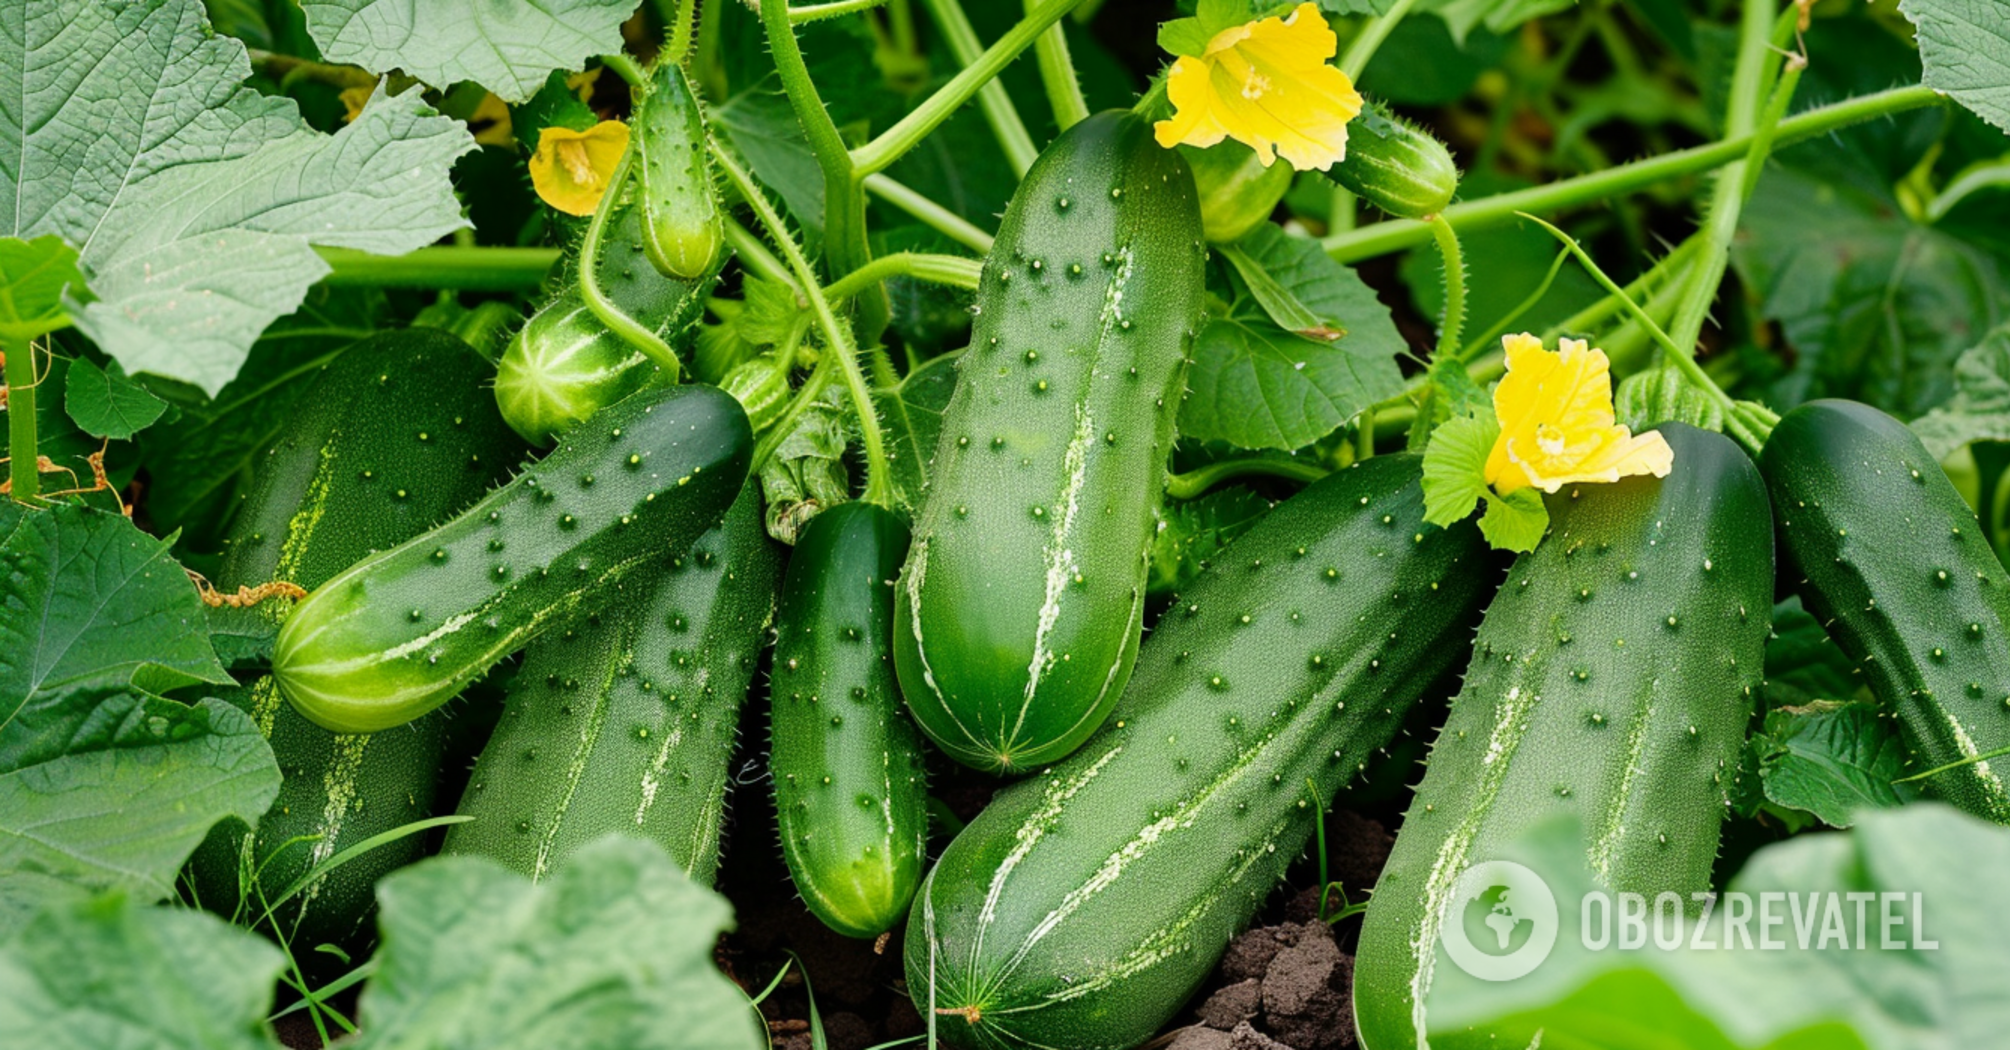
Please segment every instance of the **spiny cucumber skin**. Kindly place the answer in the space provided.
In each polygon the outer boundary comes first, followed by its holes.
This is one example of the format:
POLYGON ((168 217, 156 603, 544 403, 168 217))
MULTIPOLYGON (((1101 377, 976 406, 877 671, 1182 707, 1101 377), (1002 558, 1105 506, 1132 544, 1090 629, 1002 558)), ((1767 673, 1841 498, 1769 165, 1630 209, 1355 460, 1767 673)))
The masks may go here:
MULTIPOLYGON (((1922 772, 2010 746, 2010 581, 1968 506, 1911 430, 1875 408, 1852 402, 1820 399, 1791 410, 1774 430, 1760 458, 1780 520, 1780 542, 1793 572, 1794 589, 1848 655, 1859 662, 1876 699, 1899 718, 1914 770, 1922 772)), ((2010 823, 2010 796, 1999 760, 1973 763, 1928 779, 1930 789, 1961 809, 1999 823, 2010 823)))
POLYGON ((959 379, 945 418, 898 596, 895 662, 904 696, 923 730, 953 758, 980 769, 1015 773, 1064 757, 1093 732, 1122 692, 1140 641, 1147 561, 1204 281, 1201 224, 1193 179, 1177 153, 1157 147, 1148 124, 1127 114, 1103 113, 1074 125, 1041 155, 1012 199, 979 285, 971 347, 958 361, 959 379))
POLYGON ((918 1010, 935 1013, 944 1040, 966 1048, 1119 1048, 1147 1041, 1178 1010, 1306 845, 1320 807, 1393 736, 1420 692, 1449 667, 1497 576, 1473 522, 1443 530, 1424 524, 1418 457, 1378 456, 1306 488, 1236 540, 1161 618, 1111 719, 1081 750, 1047 771, 1007 788, 954 840, 922 886, 906 928, 906 974, 918 1010))
POLYGON ((888 931, 904 917, 925 865, 928 820, 926 786, 919 733, 902 708, 891 659, 895 579, 909 547, 909 530, 893 513, 870 503, 849 502, 824 510, 808 523, 795 545, 782 595, 771 681, 771 769, 783 856, 806 906, 835 932, 867 939, 888 931))
MULTIPOLYGON (((526 440, 541 447, 603 408, 650 386, 666 385, 668 379, 652 358, 607 328, 587 306, 577 285, 577 259, 568 259, 563 289, 541 306, 509 342, 497 366, 495 397, 505 419, 526 440)), ((717 255, 710 269, 689 279, 666 277, 646 261, 647 242, 640 207, 624 206, 614 213, 599 258, 598 274, 602 291, 615 306, 645 325, 674 348, 683 348, 695 332, 709 291, 725 257, 717 255)))
MULTIPOLYGON (((382 334, 350 347, 316 379, 298 414, 258 466, 251 490, 232 527, 218 584, 226 590, 277 580, 313 588, 372 551, 394 546, 479 498, 521 451, 480 380, 482 362, 462 341, 435 330, 415 328, 382 334)), ((218 826, 190 860, 191 882, 204 905, 229 914, 239 904, 239 861, 248 835, 265 893, 274 897, 316 864, 365 839, 432 814, 435 781, 444 741, 444 714, 430 715, 394 732, 373 736, 334 734, 306 720, 285 703, 271 677, 261 675, 225 697, 248 712, 268 737, 284 777, 279 795, 254 832, 234 821, 218 826), (299 837, 313 841, 280 848, 299 837)), ((375 849, 308 887, 277 916, 289 940, 310 946, 328 942, 360 950, 379 877, 420 857, 424 839, 415 835, 375 849)), ((282 616, 286 603, 270 600, 256 607, 261 615, 282 616)))
POLYGON ((752 441, 745 414, 730 396, 713 387, 681 386, 643 392, 607 409, 566 435, 552 453, 449 522, 388 551, 367 558, 317 588, 294 610, 279 634, 273 670, 288 698, 309 720, 337 732, 375 732, 404 724, 442 703, 540 633, 613 599, 613 586, 665 556, 685 550, 723 517, 746 477, 752 441))
POLYGON ((714 176, 706 152, 707 137, 701 108, 679 63, 663 62, 653 71, 651 89, 636 115, 637 155, 639 159, 638 204, 643 214, 642 233, 646 253, 653 266, 665 276, 688 280, 700 279, 716 270, 724 243, 724 228, 714 176))
MULTIPOLYGON (((1636 476, 1611 484, 1570 486, 1550 498, 1551 531, 1533 552, 1520 556, 1485 615, 1462 690, 1455 699, 1368 909, 1356 959, 1354 1001, 1363 1046, 1369 1050, 1409 1050, 1420 1045, 1413 988, 1428 992, 1433 968, 1441 965, 1437 918, 1454 881, 1471 864, 1493 859, 1517 836, 1549 818, 1574 813, 1586 828, 1588 861, 1601 880, 1617 891, 1688 894, 1708 888, 1729 787, 1762 673, 1773 586, 1772 522, 1763 483, 1745 454, 1723 436, 1670 423, 1659 429, 1674 450, 1673 472, 1664 480, 1636 476)), ((1429 1046, 1491 1045, 1485 1033, 1430 1033, 1429 1046)))
POLYGON ((603 610, 531 644, 495 730, 477 762, 457 812, 474 820, 450 828, 442 852, 486 856, 538 881, 589 841, 616 831, 642 835, 662 845, 695 880, 709 885, 717 874, 730 760, 737 738, 739 717, 768 628, 781 575, 781 556, 762 525, 758 485, 748 484, 721 522, 684 552, 616 586, 620 594, 603 610))

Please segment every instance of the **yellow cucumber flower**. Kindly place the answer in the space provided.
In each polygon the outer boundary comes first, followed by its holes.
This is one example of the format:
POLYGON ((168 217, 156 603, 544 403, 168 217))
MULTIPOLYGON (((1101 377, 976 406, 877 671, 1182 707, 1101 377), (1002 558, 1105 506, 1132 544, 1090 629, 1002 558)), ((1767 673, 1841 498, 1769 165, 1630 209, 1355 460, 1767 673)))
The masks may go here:
POLYGON ((1345 158, 1348 122, 1360 113, 1363 102, 1347 74, 1327 63, 1337 52, 1337 38, 1314 3, 1300 3, 1287 18, 1269 17, 1224 29, 1211 36, 1201 56, 1181 55, 1167 78, 1168 96, 1175 109, 1173 118, 1155 124, 1156 140, 1167 149, 1179 144, 1205 148, 1231 136, 1253 149, 1265 168, 1280 154, 1298 170, 1323 170, 1345 158))
POLYGON ((1583 340, 1561 339, 1558 352, 1547 351, 1537 337, 1524 333, 1503 338, 1508 372, 1494 391, 1494 405, 1501 429, 1485 465, 1485 480, 1502 496, 1531 485, 1553 494, 1566 484, 1613 482, 1624 476, 1643 474, 1666 477, 1672 466, 1672 450, 1659 433, 1636 434, 1616 423, 1608 359, 1602 350, 1592 349, 1583 340))
POLYGON ((560 126, 548 126, 541 129, 536 150, 528 164, 534 187, 540 198, 557 210, 576 216, 586 216, 594 213, 628 145, 630 128, 621 121, 602 121, 583 133, 560 126))

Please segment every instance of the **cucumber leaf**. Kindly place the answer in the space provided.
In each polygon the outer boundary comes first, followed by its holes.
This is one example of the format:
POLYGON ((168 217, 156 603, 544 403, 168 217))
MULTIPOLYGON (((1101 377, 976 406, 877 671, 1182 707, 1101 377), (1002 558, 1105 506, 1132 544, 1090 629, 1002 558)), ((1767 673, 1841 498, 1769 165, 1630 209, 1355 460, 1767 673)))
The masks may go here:
POLYGON ((940 434, 942 416, 956 387, 958 352, 930 359, 905 377, 896 388, 875 391, 874 399, 887 435, 887 451, 897 498, 910 510, 918 508, 940 434))
POLYGON ((1956 362, 1954 373, 1954 394, 1948 401, 1910 424, 1935 459, 1944 459, 1955 450, 1976 440, 2010 441, 2010 326, 1996 328, 1978 345, 1964 352, 1956 362))
POLYGON ((1482 534, 1493 548, 1519 553, 1533 551, 1548 529, 1549 515, 1541 493, 1531 486, 1513 491, 1505 496, 1496 496, 1488 500, 1486 510, 1478 523, 1482 534))
POLYGON ((761 1050, 766 1042, 743 993, 713 966, 712 953, 719 932, 732 923, 726 900, 693 883, 658 847, 634 838, 612 837, 585 846, 541 886, 484 858, 442 856, 389 875, 378 887, 382 944, 376 957, 380 967, 361 997, 360 1037, 347 1045, 356 1050, 416 1050, 441 1046, 650 1050, 761 1050))
POLYGON ((265 1019, 284 960, 280 953, 262 939, 204 913, 186 909, 141 906, 123 894, 110 894, 49 909, 0 946, 0 1028, 14 1045, 49 1050, 184 1050, 279 1050, 265 1019))
POLYGON ((0 81, 15 85, 17 103, 0 109, 0 237, 57 236, 75 248, 98 301, 71 311, 75 324, 132 373, 148 372, 193 383, 212 396, 236 374, 253 340, 274 319, 291 311, 329 267, 312 249, 318 245, 401 255, 465 224, 447 172, 452 162, 475 145, 462 123, 433 113, 414 90, 392 97, 381 87, 356 120, 331 137, 308 129, 291 99, 266 96, 241 82, 251 70, 242 43, 210 32, 199 0, 151 0, 129 4, 32 0, 0 37, 0 81))
POLYGON ((52 234, 29 241, 11 237, 0 238, 0 337, 17 342, 35 339, 70 325, 65 297, 81 297, 85 290, 85 280, 79 268, 77 252, 52 234))
POLYGON ((1271 502, 1246 487, 1234 486, 1213 491, 1193 500, 1167 501, 1150 549, 1147 582, 1148 598, 1170 597, 1190 585, 1208 565, 1210 559, 1263 518, 1272 508, 1271 502))
POLYGON ((1798 596, 1791 596, 1776 605, 1772 615, 1772 635, 1766 643, 1764 697, 1768 707, 1803 705, 1819 700, 1844 701, 1857 698, 1864 690, 1854 662, 1832 641, 1817 619, 1804 609, 1798 596))
POLYGON ((1441 955, 1427 1003, 1432 1047, 1525 1046, 1538 1027, 1545 1046, 1595 1046, 1608 1050, 1731 1050, 1931 1050, 1992 1044, 2010 1024, 2010 971, 2001 964, 2004 943, 2010 943, 2010 915, 1976 878, 2010 865, 2010 832, 1936 803, 1922 803, 1893 810, 1863 811, 1853 831, 1802 837, 1761 849, 1729 884, 1757 910, 1760 894, 1775 893, 1771 939, 1784 945, 1778 950, 1758 950, 1759 921, 1748 911, 1748 938, 1732 950, 1722 903, 1701 932, 1676 950, 1592 950, 1583 946, 1581 899, 1593 887, 1578 829, 1567 821, 1542 825, 1499 854, 1539 872, 1557 901, 1561 926, 1554 951, 1530 975, 1508 983, 1472 979, 1441 955), (1867 906, 1860 951, 1854 902, 1838 901, 1846 947, 1813 934, 1803 949, 1786 898, 1805 907, 1810 893, 1893 894, 1891 909, 1900 924, 1881 930, 1882 897, 1867 906), (1791 989, 1791 994, 1759 994, 1768 989, 1791 989), (1887 931, 1897 946, 1880 947, 1887 931))
POLYGON ((1439 425, 1425 449, 1422 470, 1422 486, 1426 510, 1424 521, 1441 526, 1448 526, 1471 515, 1475 506, 1490 495, 1485 477, 1486 462, 1500 434, 1499 420, 1490 409, 1482 407, 1452 417, 1439 425))
POLYGON ((537 91, 551 71, 579 71, 590 57, 622 51, 621 26, 637 9, 639 0, 540 0, 530 3, 485 4, 473 12, 455 5, 401 0, 301 0, 308 29, 326 61, 359 65, 375 74, 400 70, 441 90, 463 81, 474 81, 507 102, 522 103, 537 91))
POLYGON ((1232 283, 1236 296, 1224 315, 1208 320, 1197 337, 1179 424, 1182 436, 1200 440, 1220 440, 1241 448, 1291 451, 1318 441, 1380 401, 1403 390, 1396 359, 1407 347, 1386 309, 1356 273, 1330 260, 1314 241, 1285 234, 1277 225, 1265 222, 1236 244, 1242 256, 1235 267, 1251 270, 1266 289, 1260 294, 1240 275, 1232 283), (1310 318, 1313 338, 1285 328, 1274 314, 1283 311, 1289 324, 1310 318))
POLYGON ((1899 8, 1918 28, 1918 41, 1924 66, 1924 84, 1945 93, 2000 129, 2010 133, 2010 8, 1997 0, 1903 0, 1899 8))
POLYGON ((1866 808, 1894 808, 1919 798, 1914 785, 1894 783, 1907 775, 1907 759, 1897 726, 1869 703, 1818 701, 1810 705, 1778 708, 1767 713, 1763 727, 1747 744, 1748 767, 1756 773, 1764 799, 1775 812, 1805 813, 1832 827, 1845 828, 1855 824, 1857 811, 1866 808))
POLYGON ((1480 27, 1497 34, 1505 33, 1532 19, 1566 10, 1573 6, 1577 0, 1430 0, 1422 8, 1437 12, 1448 25, 1456 42, 1463 46, 1468 34, 1480 27))
POLYGON ((166 403, 126 376, 114 361, 110 369, 101 368, 87 358, 79 357, 70 364, 64 389, 66 411, 79 428, 94 436, 124 440, 152 425, 167 408, 166 403))

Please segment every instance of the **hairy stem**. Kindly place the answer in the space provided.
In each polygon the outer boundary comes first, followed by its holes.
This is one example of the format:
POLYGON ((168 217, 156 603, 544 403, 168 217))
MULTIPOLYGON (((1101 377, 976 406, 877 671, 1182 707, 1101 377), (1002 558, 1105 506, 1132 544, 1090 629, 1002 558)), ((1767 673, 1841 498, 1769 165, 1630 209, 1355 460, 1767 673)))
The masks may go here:
MULTIPOLYGON (((1621 165, 1598 172, 1527 189, 1454 204, 1441 215, 1459 231, 1467 232, 1509 221, 1516 213, 1552 211, 1628 193, 1662 181, 1716 168, 1747 155, 1754 136, 1744 135, 1621 165)), ((1775 146, 1782 147, 1829 133, 1838 128, 1943 102, 1942 95, 1922 85, 1886 90, 1803 112, 1778 123, 1775 146)), ((1336 261, 1353 262, 1401 250, 1432 239, 1429 224, 1408 219, 1383 222, 1327 237, 1321 244, 1336 261)))
POLYGON ((1358 81, 1375 53, 1393 30, 1415 5, 1416 0, 1397 0, 1385 14, 1367 20, 1341 56, 1339 67, 1351 81, 1358 81))
POLYGON ((632 169, 637 140, 631 137, 629 146, 609 181, 581 244, 578 261, 578 284, 583 300, 598 320, 623 340, 646 354, 664 371, 668 382, 677 382, 681 376, 681 363, 672 348, 655 333, 632 317, 605 295, 599 281, 598 265, 609 217, 615 209, 632 169))
POLYGON ((789 16, 792 21, 798 24, 865 11, 885 4, 888 0, 833 0, 833 2, 800 5, 789 8, 789 16))
POLYGON ((960 244, 987 255, 994 241, 993 236, 944 206, 883 174, 873 174, 864 180, 864 189, 960 244))
MULTIPOLYGON (((1043 82, 1058 129, 1064 132, 1090 114, 1074 67, 1063 27, 1058 23, 1045 30, 1036 43, 1036 54, 1043 82)), ((1036 0, 1026 0, 1025 9, 1030 14, 1036 0)))
POLYGON ((36 407, 36 372, 32 339, 0 338, 0 348, 5 354, 4 376, 8 393, 7 412, 9 427, 9 476, 11 496, 22 503, 38 503, 39 484, 36 407))
POLYGON ((824 294, 834 301, 846 299, 888 278, 906 276, 931 283, 974 291, 978 286, 983 266, 980 261, 958 256, 909 252, 899 252, 879 257, 828 286, 824 294))
MULTIPOLYGON (((1038 151, 1015 105, 1002 83, 993 79, 982 85, 977 94, 978 104, 1016 176, 1023 177, 1037 155, 1038 151)), ((958 0, 925 0, 931 16, 957 62, 966 67, 976 64, 982 53, 981 43, 958 0)))
POLYGON ((1442 257, 1445 300, 1444 312, 1433 360, 1458 360, 1465 316, 1465 273, 1461 247, 1456 231, 1440 216, 1433 216, 1428 220, 1442 257))

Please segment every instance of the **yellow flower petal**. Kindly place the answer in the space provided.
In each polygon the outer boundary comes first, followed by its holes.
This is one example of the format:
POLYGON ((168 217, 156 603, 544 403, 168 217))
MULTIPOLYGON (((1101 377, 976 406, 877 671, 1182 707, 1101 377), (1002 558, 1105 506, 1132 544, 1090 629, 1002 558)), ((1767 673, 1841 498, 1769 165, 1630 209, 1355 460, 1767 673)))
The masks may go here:
POLYGON ((571 215, 584 216, 593 214, 628 145, 629 127, 620 121, 603 121, 583 133, 555 125, 541 129, 537 148, 528 165, 534 188, 540 197, 553 208, 571 215))
POLYGON ((1202 58, 1179 57, 1168 76, 1167 91, 1175 116, 1154 126, 1157 141, 1166 148, 1181 144, 1205 148, 1229 136, 1249 146, 1267 168, 1280 154, 1298 170, 1322 170, 1345 158, 1348 124, 1360 111, 1363 101, 1346 74, 1328 63, 1337 51, 1337 38, 1315 4, 1302 2, 1287 18, 1270 17, 1220 31, 1210 41, 1202 58))
POLYGON ((514 145, 511 115, 508 106, 494 94, 486 93, 468 118, 471 129, 478 128, 473 135, 477 144, 494 145, 508 147, 514 145))
POLYGON ((1613 482, 1624 476, 1643 474, 1665 477, 1672 467, 1672 450, 1658 433, 1635 435, 1615 421, 1607 355, 1580 340, 1562 339, 1557 352, 1548 352, 1537 338, 1525 333, 1503 338, 1508 371, 1494 392, 1494 405, 1502 429, 1485 465, 1485 479, 1501 496, 1532 485, 1552 494, 1567 484, 1613 482))
POLYGON ((352 123, 361 113, 375 92, 375 84, 353 86, 343 89, 338 96, 345 109, 343 120, 345 124, 352 123))

